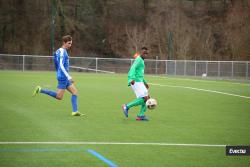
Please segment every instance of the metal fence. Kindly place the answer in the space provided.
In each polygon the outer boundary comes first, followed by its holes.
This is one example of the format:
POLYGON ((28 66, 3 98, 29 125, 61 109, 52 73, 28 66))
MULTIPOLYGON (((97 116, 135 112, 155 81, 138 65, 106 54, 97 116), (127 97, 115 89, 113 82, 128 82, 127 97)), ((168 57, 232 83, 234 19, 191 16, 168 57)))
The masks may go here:
MULTIPOLYGON (((250 61, 203 61, 181 60, 161 60, 145 59, 145 73, 148 74, 164 75, 183 76, 197 76, 236 79, 240 79, 249 80, 250 76, 250 61)), ((70 64, 72 67, 71 71, 96 72, 127 73, 134 59, 108 58, 77 57, 70 57, 70 64)), ((18 70, 27 71, 31 70, 36 71, 53 71, 54 69, 53 60, 52 56, 23 55, 0 54, 0 70, 18 70)))

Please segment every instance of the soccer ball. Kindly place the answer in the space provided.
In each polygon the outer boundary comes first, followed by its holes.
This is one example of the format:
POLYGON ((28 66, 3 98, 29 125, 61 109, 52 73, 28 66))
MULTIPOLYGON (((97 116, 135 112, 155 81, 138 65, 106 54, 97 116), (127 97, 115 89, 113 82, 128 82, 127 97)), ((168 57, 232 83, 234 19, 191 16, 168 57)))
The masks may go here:
POLYGON ((155 99, 151 98, 147 100, 146 103, 147 108, 151 110, 156 108, 157 104, 157 101, 155 99))

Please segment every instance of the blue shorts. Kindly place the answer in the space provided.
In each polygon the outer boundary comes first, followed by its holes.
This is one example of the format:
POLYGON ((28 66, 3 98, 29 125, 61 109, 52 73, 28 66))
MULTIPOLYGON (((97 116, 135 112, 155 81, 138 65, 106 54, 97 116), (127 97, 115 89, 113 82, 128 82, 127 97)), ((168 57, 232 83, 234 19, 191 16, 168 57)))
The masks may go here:
POLYGON ((67 89, 67 87, 68 87, 73 84, 68 80, 58 80, 58 84, 57 88, 60 89, 67 89))

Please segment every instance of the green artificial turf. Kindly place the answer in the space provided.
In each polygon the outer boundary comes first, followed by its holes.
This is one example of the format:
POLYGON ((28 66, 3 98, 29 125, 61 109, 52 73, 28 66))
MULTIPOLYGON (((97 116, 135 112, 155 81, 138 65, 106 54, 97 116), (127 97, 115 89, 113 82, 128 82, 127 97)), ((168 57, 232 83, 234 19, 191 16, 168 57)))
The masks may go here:
POLYGON ((83 117, 71 117, 71 109, 70 94, 66 92, 63 100, 59 101, 43 94, 31 98, 33 89, 37 84, 47 89, 56 90, 57 83, 54 72, 32 72, 0 71, 1 84, 0 91, 0 142, 24 142, 20 144, 0 144, 0 166, 8 167, 13 166, 23 167, 58 166, 88 166, 92 167, 109 166, 104 162, 88 153, 88 149, 94 150, 120 167, 134 167, 197 166, 250 166, 250 156, 225 156, 225 147, 206 146, 154 145, 131 145, 71 144, 25 144, 25 142, 93 142, 144 143, 187 144, 232 145, 250 145, 250 97, 250 83, 238 83, 227 81, 219 81, 181 78, 146 76, 146 80, 150 83, 150 96, 158 100, 158 107, 154 110, 145 112, 150 121, 146 122, 139 122, 135 120, 139 107, 129 110, 129 119, 125 118, 121 109, 122 104, 132 101, 136 96, 127 85, 127 77, 123 74, 72 73, 78 92, 79 111, 87 115, 83 117))

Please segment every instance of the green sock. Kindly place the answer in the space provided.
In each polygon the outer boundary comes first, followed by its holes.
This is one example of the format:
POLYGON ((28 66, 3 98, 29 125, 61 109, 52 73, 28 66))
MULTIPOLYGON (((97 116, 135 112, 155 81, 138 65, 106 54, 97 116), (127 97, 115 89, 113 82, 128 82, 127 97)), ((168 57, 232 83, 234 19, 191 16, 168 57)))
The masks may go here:
POLYGON ((146 104, 144 102, 141 106, 141 108, 139 114, 136 116, 143 116, 146 111, 146 104))
POLYGON ((127 104, 128 109, 135 106, 142 105, 144 103, 144 99, 142 98, 138 98, 133 101, 127 104))

